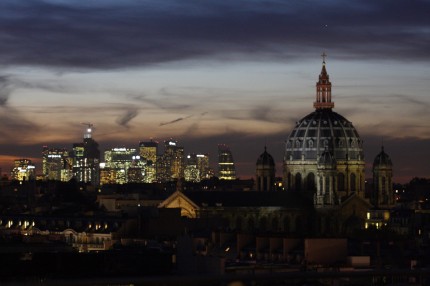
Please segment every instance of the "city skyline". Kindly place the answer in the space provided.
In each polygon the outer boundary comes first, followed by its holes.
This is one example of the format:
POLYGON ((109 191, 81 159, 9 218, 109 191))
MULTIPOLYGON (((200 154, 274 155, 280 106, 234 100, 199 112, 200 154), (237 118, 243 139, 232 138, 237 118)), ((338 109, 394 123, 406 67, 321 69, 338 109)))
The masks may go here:
POLYGON ((9 172, 15 159, 28 158, 40 165, 42 145, 71 149, 72 144, 82 140, 83 121, 95 124, 94 139, 99 143, 101 151, 121 146, 137 148, 139 142, 153 138, 160 142, 172 138, 179 141, 187 153, 196 152, 209 153, 212 167, 216 162, 217 144, 228 144, 234 156, 238 176, 244 179, 255 175, 255 164, 265 145, 277 164, 277 176, 282 176, 282 162, 285 147, 284 143, 296 122, 314 110, 315 86, 321 67, 321 52, 327 52, 327 70, 333 85, 334 111, 339 112, 354 124, 363 140, 368 178, 373 160, 383 144, 394 163, 394 181, 403 183, 415 176, 429 177, 430 116, 428 112, 430 83, 429 20, 426 14, 430 5, 427 1, 400 1, 353 1, 347 6, 337 1, 264 2, 222 1, 192 2, 166 1, 161 4, 149 0, 138 4, 133 1, 91 1, 85 4, 70 0, 51 0, 47 1, 3 1, 0 5, 0 38, 0 104, 2 124, 0 143, 0 164, 3 173, 9 172))

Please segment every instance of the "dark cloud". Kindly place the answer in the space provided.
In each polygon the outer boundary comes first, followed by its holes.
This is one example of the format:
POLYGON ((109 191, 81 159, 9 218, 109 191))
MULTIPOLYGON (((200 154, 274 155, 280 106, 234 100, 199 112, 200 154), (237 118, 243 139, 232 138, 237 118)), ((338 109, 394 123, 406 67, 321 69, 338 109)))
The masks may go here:
POLYGON ((241 55, 250 55, 254 58, 277 55, 296 59, 325 49, 341 57, 371 58, 376 59, 387 58, 429 60, 430 56, 428 31, 430 24, 428 14, 430 3, 426 1, 387 0, 383 1, 357 0, 344 5, 341 1, 181 1, 166 1, 161 5, 155 1, 124 1, 110 2, 102 1, 84 5, 77 1, 19 1, 5 0, 0 3, 0 63, 13 64, 87 68, 117 68, 150 64, 199 57, 215 57, 232 60, 241 55))
POLYGON ((194 115, 189 115, 189 116, 177 118, 177 119, 167 122, 162 123, 161 122, 159 126, 163 126, 173 124, 184 120, 189 118, 193 116, 194 115))
POLYGON ((0 76, 0 106, 6 106, 7 103, 12 91, 11 83, 10 82, 10 78, 7 76, 0 76))
POLYGON ((122 115, 116 121, 117 124, 121 126, 129 128, 128 127, 128 123, 134 118, 138 115, 138 110, 136 109, 128 109, 130 110, 126 110, 126 112, 122 115))
POLYGON ((24 144, 34 136, 40 131, 40 127, 35 123, 28 119, 20 112, 14 108, 6 106, 0 106, 0 120, 1 124, 0 135, 0 143, 11 142, 12 140, 16 144, 24 144), (20 138, 19 142, 17 142, 17 138, 20 138))
POLYGON ((189 105, 181 103, 177 103, 167 98, 159 98, 161 97, 152 98, 146 95, 144 95, 128 94, 128 97, 133 100, 139 102, 148 104, 157 107, 161 109, 170 110, 181 110, 192 107, 193 106, 189 105))

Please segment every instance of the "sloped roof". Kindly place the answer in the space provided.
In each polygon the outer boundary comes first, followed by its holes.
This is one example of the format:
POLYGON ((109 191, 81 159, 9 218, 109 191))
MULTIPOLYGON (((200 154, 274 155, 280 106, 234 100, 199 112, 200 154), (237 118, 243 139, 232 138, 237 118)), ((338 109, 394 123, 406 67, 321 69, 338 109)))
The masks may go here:
POLYGON ((204 206, 213 207, 219 206, 226 207, 280 207, 296 209, 299 208, 313 208, 313 204, 311 200, 305 197, 299 193, 282 191, 278 192, 267 192, 245 191, 196 191, 194 192, 188 192, 184 193, 187 197, 200 207, 204 206))

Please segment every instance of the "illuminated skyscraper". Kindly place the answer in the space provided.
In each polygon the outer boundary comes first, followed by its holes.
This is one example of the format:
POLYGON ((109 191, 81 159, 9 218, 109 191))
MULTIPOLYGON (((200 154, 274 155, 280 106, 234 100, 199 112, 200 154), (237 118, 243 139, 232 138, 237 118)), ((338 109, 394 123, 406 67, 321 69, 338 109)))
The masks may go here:
POLYGON ((235 166, 232 154, 228 146, 224 144, 219 144, 218 147, 218 155, 219 179, 226 180, 234 180, 236 179, 236 175, 235 166))
POLYGON ((185 162, 184 177, 186 181, 190 181, 199 182, 204 179, 207 179, 213 176, 213 172, 209 166, 209 154, 196 154, 192 153, 192 154, 187 155, 185 162))
POLYGON ((80 182, 88 182, 95 186, 99 184, 99 174, 100 152, 98 148, 98 144, 92 137, 92 124, 88 124, 88 127, 85 132, 83 142, 73 144, 73 150, 72 154, 73 160, 73 176, 80 182))
POLYGON ((158 142, 152 140, 152 139, 149 141, 143 142, 140 142, 139 147, 139 154, 142 159, 146 160, 145 174, 144 178, 144 182, 149 183, 155 182, 157 179, 157 162, 158 146, 158 142))
POLYGON ((197 163, 197 168, 199 169, 200 175, 200 180, 207 179, 213 177, 214 173, 209 164, 209 155, 207 154, 198 154, 196 155, 197 163))
POLYGON ((18 159, 14 161, 14 167, 11 172, 11 176, 12 180, 25 181, 35 179, 35 167, 29 159, 18 159))
POLYGON ((71 165, 69 164, 70 160, 68 160, 69 156, 69 152, 66 149, 50 148, 44 145, 42 153, 42 166, 43 176, 45 180, 49 180, 68 181, 71 177, 71 165))
POLYGON ((160 159, 157 170, 158 172, 157 176, 159 181, 166 182, 176 180, 184 177, 184 151, 183 147, 177 146, 177 141, 169 140, 164 142, 165 144, 165 149, 163 154, 160 159))
POLYGON ((104 152, 105 166, 103 167, 113 171, 115 179, 115 183, 119 184, 123 184, 128 182, 128 170, 132 163, 134 158, 136 157, 136 149, 118 148, 114 148, 104 152))
POLYGON ((190 154, 186 156, 185 162, 184 177, 185 181, 192 182, 200 182, 200 171, 198 168, 197 163, 197 159, 196 154, 190 154))
POLYGON ((145 183, 147 168, 147 162, 145 159, 138 155, 134 156, 133 156, 131 164, 128 169, 127 174, 127 181, 130 183, 145 183))

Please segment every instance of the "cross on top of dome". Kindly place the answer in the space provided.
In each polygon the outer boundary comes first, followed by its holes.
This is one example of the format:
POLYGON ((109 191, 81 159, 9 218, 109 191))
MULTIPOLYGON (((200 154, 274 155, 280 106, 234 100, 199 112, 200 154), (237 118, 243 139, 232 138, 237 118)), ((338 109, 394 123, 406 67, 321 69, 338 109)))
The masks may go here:
POLYGON ((334 104, 331 100, 331 83, 329 79, 329 75, 327 73, 326 68, 326 64, 325 60, 327 56, 327 55, 324 51, 322 55, 321 55, 323 59, 322 68, 321 72, 319 76, 319 80, 316 85, 316 100, 314 103, 314 107, 318 110, 326 109, 330 109, 334 108, 334 104))

